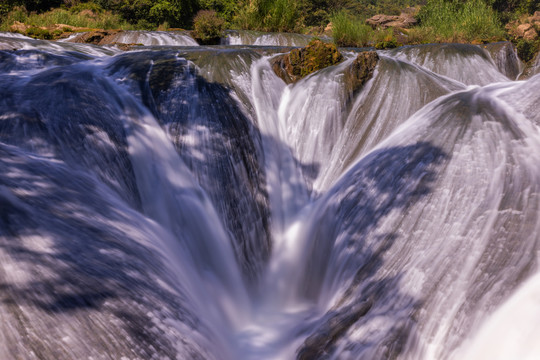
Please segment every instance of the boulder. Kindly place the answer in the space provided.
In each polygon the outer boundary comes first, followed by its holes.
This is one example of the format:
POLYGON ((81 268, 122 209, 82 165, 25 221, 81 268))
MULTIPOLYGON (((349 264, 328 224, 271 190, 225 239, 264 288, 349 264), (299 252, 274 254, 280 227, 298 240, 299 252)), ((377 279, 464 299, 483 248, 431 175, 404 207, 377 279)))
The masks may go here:
POLYGON ((385 25, 392 22, 395 22, 399 20, 399 16, 386 15, 382 14, 378 14, 366 20, 366 23, 374 28, 384 28, 389 27, 385 25))
POLYGON ((10 31, 12 32, 16 32, 20 33, 25 34, 28 29, 30 26, 18 21, 14 21, 14 22, 10 27, 10 31))
POLYGON ((516 30, 516 34, 520 37, 524 37, 525 33, 534 27, 531 24, 527 23, 523 24, 521 24, 517 26, 516 30))
POLYGON ((538 34, 533 25, 529 23, 524 23, 526 24, 521 24, 516 27, 515 34, 519 37, 523 38, 526 40, 534 40, 538 38, 538 34))
POLYGON ((322 42, 321 40, 315 39, 310 42, 305 48, 295 49, 288 53, 274 58, 270 61, 274 71, 279 77, 287 83, 293 83, 310 74, 316 71, 338 63, 342 61, 343 57, 339 52, 335 44, 322 42))
POLYGON ((363 86, 372 76, 379 59, 377 52, 373 51, 366 51, 358 54, 356 58, 346 70, 344 80, 346 89, 348 93, 353 94, 363 87, 363 86))
POLYGON ((537 31, 533 28, 530 29, 524 33, 523 38, 530 41, 535 40, 538 38, 538 35, 537 31))
POLYGON ((406 11, 408 12, 403 12, 398 16, 379 14, 372 17, 366 20, 366 24, 370 25, 373 29, 385 29, 390 27, 407 29, 415 25, 417 21, 414 16, 410 11, 406 11))

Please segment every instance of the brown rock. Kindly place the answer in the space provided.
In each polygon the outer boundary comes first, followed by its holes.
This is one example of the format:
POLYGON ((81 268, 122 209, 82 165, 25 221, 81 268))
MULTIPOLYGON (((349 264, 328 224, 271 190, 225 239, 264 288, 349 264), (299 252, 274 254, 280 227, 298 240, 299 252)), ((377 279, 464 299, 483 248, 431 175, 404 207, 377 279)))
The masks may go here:
POLYGON ((366 51, 358 54, 357 57, 346 71, 344 79, 346 89, 348 93, 352 94, 362 88, 363 86, 372 76, 379 59, 378 54, 374 51, 366 51))
POLYGON ((416 19, 413 15, 406 13, 402 13, 400 16, 400 22, 403 24, 399 27, 404 28, 409 28, 417 24, 417 20, 416 19))
POLYGON ((418 22, 410 11, 407 12, 402 12, 399 16, 395 16, 380 14, 376 15, 371 18, 366 20, 366 24, 370 25, 371 27, 375 29, 379 28, 384 29, 391 27, 402 28, 409 28, 418 22))
POLYGON ((312 40, 305 48, 295 49, 288 53, 274 58, 270 61, 273 70, 281 79, 287 83, 293 83, 310 74, 316 71, 341 62, 343 58, 337 49, 336 45, 331 43, 325 43, 320 40, 312 40))
POLYGON ((378 14, 366 20, 366 23, 374 28, 383 27, 381 28, 386 28, 385 24, 392 22, 398 21, 399 20, 399 16, 395 16, 380 14, 378 14))
POLYGON ((532 27, 532 25, 528 23, 524 24, 521 24, 517 26, 516 30, 516 34, 520 37, 524 37, 525 33, 531 29, 532 27))
POLYGON ((524 33, 523 38, 530 41, 535 40, 538 38, 538 34, 536 30, 532 27, 524 33))
POLYGON ((26 33, 27 29, 31 26, 18 21, 15 21, 10 27, 10 31, 13 32, 26 33))
POLYGON ((332 32, 333 26, 332 22, 329 22, 327 26, 325 27, 324 31, 325 33, 330 32, 332 32))

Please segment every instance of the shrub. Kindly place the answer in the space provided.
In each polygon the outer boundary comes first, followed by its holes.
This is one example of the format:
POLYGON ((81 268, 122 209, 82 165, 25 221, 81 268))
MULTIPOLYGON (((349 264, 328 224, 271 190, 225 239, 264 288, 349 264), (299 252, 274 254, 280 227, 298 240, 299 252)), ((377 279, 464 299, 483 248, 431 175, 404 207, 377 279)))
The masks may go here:
POLYGON ((99 4, 92 2, 86 2, 84 3, 80 3, 71 7, 69 10, 72 13, 76 14, 81 12, 85 10, 89 10, 96 14, 104 11, 103 6, 102 8, 99 4))
POLYGON ((195 38, 200 42, 204 44, 208 44, 219 43, 219 40, 223 33, 225 22, 222 18, 219 17, 215 11, 209 10, 200 10, 195 17, 193 21, 194 33, 195 38))
POLYGON ((158 1, 149 11, 149 16, 152 22, 156 24, 160 24, 164 22, 173 23, 180 17, 179 8, 176 7, 168 1, 158 1))
POLYGON ((203 10, 214 10, 220 15, 228 22, 232 22, 235 14, 237 14, 239 7, 239 2, 234 0, 199 0, 199 4, 203 10))
POLYGON ((198 7, 196 0, 160 0, 156 1, 148 0, 122 0, 118 6, 118 10, 124 19, 133 24, 143 24, 142 20, 149 22, 155 28, 157 25, 166 21, 173 27, 186 27, 190 25, 192 17, 198 7))
POLYGON ((516 44, 516 48, 519 58, 525 62, 528 62, 532 60, 538 52, 540 48, 540 45, 538 41, 531 41, 523 39, 519 39, 516 44))
POLYGON ((352 19, 344 10, 336 13, 331 17, 333 38, 336 45, 344 47, 362 47, 368 45, 373 32, 372 28, 358 19, 352 19))

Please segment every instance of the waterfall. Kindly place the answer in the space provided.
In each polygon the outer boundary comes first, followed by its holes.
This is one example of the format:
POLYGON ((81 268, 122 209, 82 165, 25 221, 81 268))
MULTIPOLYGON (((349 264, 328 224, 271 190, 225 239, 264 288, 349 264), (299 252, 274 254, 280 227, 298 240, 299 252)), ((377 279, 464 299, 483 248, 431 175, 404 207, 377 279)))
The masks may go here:
POLYGON ((540 354, 535 338, 538 298, 538 266, 540 226, 540 114, 540 75, 515 82, 523 68, 510 44, 501 43, 482 46, 449 44, 413 46, 379 52, 379 61, 371 79, 359 89, 350 87, 349 69, 357 54, 354 50, 343 51, 346 60, 287 85, 272 71, 271 58, 309 41, 308 37, 230 32, 228 43, 248 46, 193 46, 178 32, 126 32, 118 42, 139 42, 149 46, 129 52, 93 45, 42 41, 0 33, 0 190, 0 357, 27 359, 129 358, 158 359, 420 359, 537 358, 540 354))
MULTIPOLYGON (((293 47, 302 46, 306 46, 314 36, 290 33, 268 33, 256 31, 236 30, 229 30, 225 32, 225 37, 221 39, 222 45, 245 45, 268 46, 276 46, 285 47, 289 46, 293 47)), ((321 39, 325 41, 332 41, 328 37, 322 36, 321 39)))

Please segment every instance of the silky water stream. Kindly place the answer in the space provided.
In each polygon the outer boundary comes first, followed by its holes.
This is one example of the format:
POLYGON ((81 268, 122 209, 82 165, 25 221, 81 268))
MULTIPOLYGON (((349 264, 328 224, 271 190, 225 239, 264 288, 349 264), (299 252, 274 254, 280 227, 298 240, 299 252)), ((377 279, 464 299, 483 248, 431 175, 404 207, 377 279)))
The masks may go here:
POLYGON ((538 280, 540 181, 540 76, 514 82, 521 70, 512 48, 465 45, 429 45, 378 52, 380 58, 372 79, 356 92, 346 90, 344 74, 356 55, 351 49, 343 62, 287 86, 272 70, 268 59, 285 50, 266 35, 250 34, 250 45, 199 47, 185 41, 183 34, 137 33, 150 45, 128 53, 107 47, 36 40, 0 33, 0 359, 495 359, 535 358, 540 355, 534 334, 538 327, 538 280))

